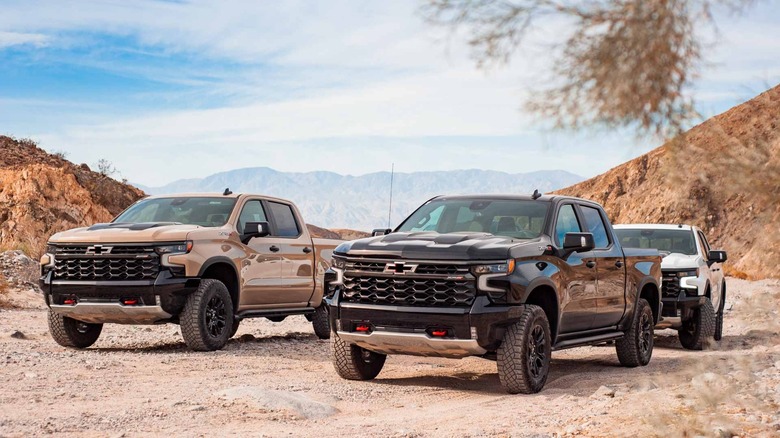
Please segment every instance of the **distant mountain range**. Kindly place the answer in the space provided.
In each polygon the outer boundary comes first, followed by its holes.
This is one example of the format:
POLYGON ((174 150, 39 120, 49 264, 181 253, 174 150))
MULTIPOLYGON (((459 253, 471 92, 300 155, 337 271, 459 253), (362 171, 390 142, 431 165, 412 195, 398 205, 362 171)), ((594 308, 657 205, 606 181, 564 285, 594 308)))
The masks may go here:
MULTIPOLYGON (((200 179, 186 179, 176 181, 161 187, 146 187, 140 184, 135 185, 150 194, 158 194, 192 192, 221 192, 228 187, 235 192, 257 193, 289 199, 298 205, 308 222, 327 228, 347 228, 359 230, 368 230, 388 226, 388 217, 391 173, 387 172, 374 173, 361 176, 351 176, 322 171, 302 173, 281 172, 265 167, 239 169, 219 173, 200 179)), ((569 186, 584 180, 583 177, 561 170, 541 171, 515 174, 484 170, 456 170, 433 172, 396 173, 394 177, 393 204, 390 226, 394 227, 423 202, 437 195, 446 194, 498 193, 532 193, 534 189, 547 192, 569 186)))

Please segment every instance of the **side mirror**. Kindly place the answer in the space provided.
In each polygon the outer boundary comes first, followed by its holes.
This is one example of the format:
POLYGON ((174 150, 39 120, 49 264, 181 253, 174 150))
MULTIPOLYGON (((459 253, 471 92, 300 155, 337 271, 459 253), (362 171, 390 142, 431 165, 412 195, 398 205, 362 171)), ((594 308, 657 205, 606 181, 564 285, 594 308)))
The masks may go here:
POLYGON ((565 234, 563 245, 564 258, 575 252, 585 252, 593 250, 595 247, 595 241, 592 233, 575 233, 571 232, 565 234))
POLYGON ((718 250, 711 250, 708 254, 708 261, 711 263, 722 263, 726 261, 727 259, 727 255, 726 251, 718 250))
POLYGON ((374 237, 379 236, 383 236, 391 233, 393 231, 392 230, 388 228, 386 229, 374 229, 371 234, 373 238, 374 237))
POLYGON ((247 244, 252 238, 259 237, 267 237, 270 233, 270 227, 268 222, 247 222, 242 233, 241 239, 242 243, 247 244))

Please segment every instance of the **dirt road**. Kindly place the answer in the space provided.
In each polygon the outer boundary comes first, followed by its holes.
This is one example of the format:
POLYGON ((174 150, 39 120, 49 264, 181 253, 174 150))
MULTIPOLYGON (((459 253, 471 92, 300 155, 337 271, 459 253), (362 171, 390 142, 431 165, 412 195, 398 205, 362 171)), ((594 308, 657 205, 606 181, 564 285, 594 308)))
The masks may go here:
POLYGON ((60 348, 48 336, 44 309, 0 310, 0 368, 3 372, 0 393, 0 436, 24 436, 48 434, 90 436, 194 436, 234 434, 256 436, 544 436, 572 435, 593 436, 693 436, 778 436, 780 428, 780 281, 751 282, 730 279, 724 340, 707 352, 683 351, 673 331, 658 332, 652 364, 642 369, 621 369, 612 345, 554 352, 551 374, 544 392, 531 396, 506 396, 499 384, 494 362, 480 359, 454 360, 391 356, 376 382, 346 382, 337 377, 329 361, 328 342, 316 340, 307 321, 298 317, 276 324, 263 320, 244 321, 236 338, 221 352, 195 353, 186 349, 175 325, 148 327, 107 325, 97 345, 83 352, 60 348))

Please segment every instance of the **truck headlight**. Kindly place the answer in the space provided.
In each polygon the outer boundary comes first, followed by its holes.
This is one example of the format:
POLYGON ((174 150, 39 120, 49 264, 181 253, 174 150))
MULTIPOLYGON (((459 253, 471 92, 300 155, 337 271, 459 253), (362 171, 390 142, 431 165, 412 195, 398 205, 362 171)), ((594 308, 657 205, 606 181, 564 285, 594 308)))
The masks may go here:
POLYGON ((514 271, 515 265, 515 259, 510 259, 503 263, 487 265, 479 265, 472 267, 472 272, 477 275, 490 274, 510 274, 514 271))
POLYGON ((187 241, 187 242, 176 244, 160 246, 155 247, 155 252, 160 255, 184 254, 188 253, 192 250, 193 246, 193 241, 187 241))
POLYGON ((332 265, 334 268, 343 270, 346 266, 346 259, 341 258, 337 257, 334 257, 333 260, 333 265, 332 265))
POLYGON ((699 270, 698 268, 693 270, 680 271, 676 274, 679 278, 688 277, 698 277, 699 275, 699 270))

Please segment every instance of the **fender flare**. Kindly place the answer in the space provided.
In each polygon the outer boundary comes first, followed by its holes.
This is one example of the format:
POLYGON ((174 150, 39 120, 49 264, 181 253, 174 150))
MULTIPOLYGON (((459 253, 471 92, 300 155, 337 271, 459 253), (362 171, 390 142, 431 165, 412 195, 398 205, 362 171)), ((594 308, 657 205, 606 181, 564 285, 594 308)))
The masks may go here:
POLYGON ((656 324, 660 321, 663 304, 662 301, 662 292, 661 287, 655 279, 651 277, 644 277, 642 281, 637 284, 636 293, 634 303, 634 308, 636 308, 643 289, 649 284, 655 286, 657 297, 657 303, 658 301, 657 309, 654 309, 654 315, 656 324))
POLYGON ((224 264, 228 265, 232 269, 234 277, 236 281, 236 301, 238 302, 240 299, 241 290, 240 285, 240 281, 237 268, 236 267, 231 259, 225 256, 215 256, 206 260, 201 267, 198 274, 198 278, 202 278, 206 271, 212 266, 218 264, 224 264))
POLYGON ((560 300, 559 289, 553 281, 549 277, 543 276, 539 276, 529 282, 521 301, 522 303, 526 303, 530 295, 538 288, 542 286, 551 288, 555 295, 556 311, 557 315, 556 316, 557 320, 555 326, 556 328, 554 333, 550 332, 553 340, 557 339, 560 331, 560 324, 562 316, 561 304, 560 300))

